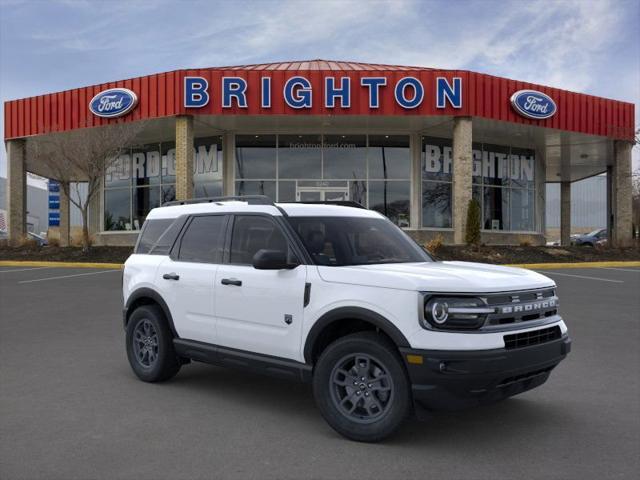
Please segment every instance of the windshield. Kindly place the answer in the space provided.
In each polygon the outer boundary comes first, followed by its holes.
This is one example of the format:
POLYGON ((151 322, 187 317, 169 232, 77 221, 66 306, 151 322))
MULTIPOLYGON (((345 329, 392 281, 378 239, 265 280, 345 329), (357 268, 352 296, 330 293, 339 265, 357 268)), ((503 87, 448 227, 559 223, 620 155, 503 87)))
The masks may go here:
POLYGON ((428 254, 402 231, 388 220, 381 218, 343 217, 287 217, 291 224, 296 231, 316 265, 336 266, 363 265, 389 263, 403 263, 432 261, 428 254))

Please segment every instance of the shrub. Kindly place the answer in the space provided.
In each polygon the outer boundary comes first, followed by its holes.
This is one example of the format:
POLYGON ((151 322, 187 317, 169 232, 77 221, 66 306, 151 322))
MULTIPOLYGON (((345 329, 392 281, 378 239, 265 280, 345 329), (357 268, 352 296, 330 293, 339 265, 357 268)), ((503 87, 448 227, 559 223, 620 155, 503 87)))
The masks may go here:
POLYGON ((481 208, 479 203, 476 199, 471 199, 468 206, 465 239, 466 245, 472 245, 479 246, 481 239, 481 235, 480 231, 481 227, 481 208))
POLYGON ((442 235, 441 234, 437 234, 437 235, 426 243, 425 246, 429 253, 436 255, 439 250, 440 250, 444 243, 444 239, 442 235))

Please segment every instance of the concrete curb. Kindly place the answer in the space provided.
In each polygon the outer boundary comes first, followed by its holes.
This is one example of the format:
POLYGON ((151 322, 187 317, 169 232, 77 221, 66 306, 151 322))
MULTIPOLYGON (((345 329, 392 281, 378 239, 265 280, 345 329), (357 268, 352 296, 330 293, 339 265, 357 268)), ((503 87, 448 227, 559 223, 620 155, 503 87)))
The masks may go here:
MULTIPOLYGON (((505 264, 505 266, 517 267, 531 269, 563 269, 586 268, 619 267, 640 267, 640 261, 606 261, 602 262, 586 262, 564 263, 543 263, 521 264, 505 264)), ((5 266, 25 267, 80 268, 92 268, 121 269, 125 265, 118 263, 101 263, 79 262, 30 261, 0 260, 0 267, 5 266)))
POLYGON ((17 267, 40 267, 63 268, 90 268, 121 269, 125 265, 118 263, 102 263, 80 262, 67 262, 45 261, 22 261, 0 260, 0 267, 4 266, 17 267))

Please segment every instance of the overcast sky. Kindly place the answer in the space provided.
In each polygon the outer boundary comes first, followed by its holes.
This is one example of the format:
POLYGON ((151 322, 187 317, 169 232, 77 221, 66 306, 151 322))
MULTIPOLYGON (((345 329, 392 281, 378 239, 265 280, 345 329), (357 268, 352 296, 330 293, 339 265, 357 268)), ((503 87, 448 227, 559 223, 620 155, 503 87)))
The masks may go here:
MULTIPOLYGON (((218 66, 320 58, 473 70, 636 103, 636 124, 640 124, 640 0, 492 1, 414 1, 410 0, 366 1, 280 1, 116 0, 0 0, 0 94, 2 101, 181 68, 218 66)), ((6 176, 6 162, 2 148, 0 174, 6 176)), ((638 167, 637 147, 634 166, 638 167)))

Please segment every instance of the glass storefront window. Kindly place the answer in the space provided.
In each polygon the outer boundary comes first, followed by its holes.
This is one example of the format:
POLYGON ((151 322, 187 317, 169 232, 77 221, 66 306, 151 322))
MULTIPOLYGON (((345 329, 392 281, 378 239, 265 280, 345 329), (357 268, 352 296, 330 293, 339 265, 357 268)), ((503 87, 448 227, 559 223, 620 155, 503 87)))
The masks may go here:
POLYGON ((175 173, 176 163, 175 142, 163 142, 161 145, 161 179, 163 184, 168 184, 175 183, 175 173))
POLYGON ((148 213, 152 209, 160 206, 160 187, 156 186, 150 187, 141 187, 133 189, 133 217, 132 230, 138 230, 141 228, 148 213))
POLYGON ((222 196, 222 136, 214 136, 195 140, 194 165, 194 197, 199 198, 205 197, 222 196))
POLYGON ((484 185, 500 185, 507 186, 509 183, 509 161, 510 147, 484 144, 482 155, 482 174, 484 185))
POLYGON ((422 142, 422 180, 444 181, 451 182, 452 178, 452 153, 451 140, 429 137, 423 137, 422 142))
POLYGON ((368 162, 368 178, 373 179, 410 179, 411 163, 409 137, 405 135, 369 135, 368 162))
POLYGON ((235 153, 236 167, 235 171, 236 179, 276 179, 276 135, 237 135, 235 153))
POLYGON ((369 181, 369 208, 377 211, 386 216, 400 227, 408 228, 410 225, 410 185, 409 181, 369 181))
POLYGON ((511 222, 510 229, 514 231, 532 231, 535 227, 534 210, 535 195, 533 190, 517 189, 515 188, 510 190, 511 194, 510 203, 510 216, 511 222))
POLYGON ((256 181, 254 180, 248 181, 235 181, 237 195, 266 195, 272 199, 276 198, 276 181, 260 180, 256 181))
POLYGON ((130 151, 127 150, 117 157, 106 170, 105 179, 105 187, 108 188, 123 187, 131 185, 131 158, 130 151))
POLYGON ((366 179, 366 164, 367 160, 366 141, 366 135, 325 135, 323 145, 323 178, 328 179, 366 179))
POLYGON ((452 202, 452 184, 445 182, 438 182, 422 181, 422 224, 424 227, 443 228, 451 228, 452 222, 451 208, 452 202))
MULTIPOLYGON (((473 198, 479 202, 483 213, 482 228, 488 230, 534 231, 536 227, 535 216, 535 169, 536 165, 535 150, 473 142, 472 147, 473 167, 472 165, 473 198)), ((422 165, 423 191, 423 227, 431 227, 444 228, 451 225, 451 217, 446 221, 442 221, 442 216, 450 213, 451 193, 443 194, 448 196, 449 209, 444 208, 438 192, 451 191, 451 175, 453 168, 451 157, 451 139, 443 139, 423 137, 422 165)))
POLYGON ((508 213, 508 207, 509 189, 498 187, 484 187, 484 230, 509 230, 508 213))
POLYGON ((298 178, 309 179, 318 179, 322 178, 322 135, 278 135, 278 177, 281 179, 294 179, 298 178))
POLYGON ((108 231, 119 230, 131 230, 131 188, 121 188, 119 189, 109 189, 105 190, 104 201, 104 230, 108 231))
POLYGON ((175 201, 176 198, 175 185, 163 185, 161 189, 161 204, 172 201, 175 201))
POLYGON ((159 185, 161 181, 161 155, 160 144, 152 144, 142 146, 134 147, 131 152, 132 166, 132 177, 134 186, 159 185))
POLYGON ((535 180, 534 176, 535 168, 535 151, 530 149, 512 148, 510 155, 510 173, 511 187, 535 188, 535 180))

